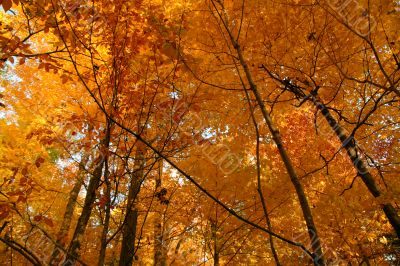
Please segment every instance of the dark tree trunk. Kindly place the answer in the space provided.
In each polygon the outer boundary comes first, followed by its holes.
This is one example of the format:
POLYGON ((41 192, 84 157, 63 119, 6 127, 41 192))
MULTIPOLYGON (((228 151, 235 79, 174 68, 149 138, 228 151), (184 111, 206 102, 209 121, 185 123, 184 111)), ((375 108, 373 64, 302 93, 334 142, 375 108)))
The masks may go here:
POLYGON ((128 195, 126 215, 122 229, 123 236, 120 257, 119 266, 128 266, 132 265, 135 252, 136 230, 137 226, 138 212, 135 202, 137 196, 139 192, 144 173, 144 167, 145 163, 143 151, 138 148, 135 157, 134 171, 131 175, 131 178, 128 195))
POLYGON ((84 182, 84 178, 86 173, 86 165, 88 161, 88 157, 86 154, 80 163, 78 172, 77 179, 72 189, 69 194, 68 202, 65 210, 61 226, 57 235, 56 246, 53 251, 50 260, 49 265, 57 265, 62 261, 58 261, 64 257, 64 255, 58 246, 64 247, 66 240, 70 227, 78 196, 82 186, 84 182))
POLYGON ((303 187, 298 177, 294 167, 287 153, 286 149, 283 145, 279 131, 275 126, 266 108, 263 100, 253 79, 253 77, 247 64, 244 58, 242 49, 228 26, 226 20, 222 17, 227 17, 223 8, 223 14, 220 13, 220 17, 224 24, 224 26, 230 38, 231 43, 237 53, 239 63, 244 71, 247 81, 259 107, 260 107, 262 114, 272 136, 273 140, 277 147, 281 158, 285 166, 291 181, 296 191, 307 227, 313 253, 313 259, 314 265, 325 265, 321 243, 318 233, 308 201, 308 200, 303 187))
MULTIPOLYGON (((321 112, 332 129, 340 140, 354 166, 354 167, 369 191, 375 198, 379 197, 382 194, 378 186, 377 186, 373 177, 367 168, 366 163, 360 157, 357 152, 355 143, 356 143, 355 139, 353 135, 349 136, 348 135, 345 130, 336 120, 331 114, 329 110, 322 101, 318 95, 318 91, 319 87, 317 87, 311 91, 309 95, 304 94, 303 89, 293 84, 287 83, 273 75, 265 66, 261 67, 267 71, 270 76, 284 85, 287 90, 295 95, 298 99, 302 99, 300 105, 307 101, 311 101, 321 112)), ((396 233, 398 238, 400 238, 400 218, 395 208, 389 203, 384 203, 381 207, 396 233)))
POLYGON ((215 266, 219 266, 220 264, 220 256, 219 251, 218 238, 217 234, 218 228, 217 223, 213 221, 211 221, 211 233, 213 244, 213 253, 214 251, 213 258, 213 265, 215 266))
POLYGON ((105 163, 105 181, 106 187, 105 196, 107 197, 105 207, 105 216, 103 224, 103 228, 101 238, 101 245, 99 255, 98 266, 103 266, 105 261, 106 252, 107 246, 107 236, 108 232, 111 213, 111 184, 109 179, 108 168, 108 158, 105 163))
MULTIPOLYGON (((359 156, 356 150, 355 144, 355 140, 353 136, 347 136, 346 132, 330 113, 328 109, 322 102, 322 101, 314 97, 314 101, 313 102, 317 108, 321 111, 327 121, 340 140, 343 146, 346 150, 349 157, 352 162, 354 167, 364 183, 372 195, 376 198, 380 196, 381 192, 375 182, 373 177, 367 168, 365 163, 359 156)), ((396 233, 398 238, 400 238, 400 218, 397 213, 397 212, 390 202, 385 204, 382 204, 382 208, 385 214, 396 233)))
POLYGON ((75 229, 73 237, 68 248, 67 261, 69 263, 74 263, 78 257, 79 259, 79 254, 78 254, 84 235, 92 210, 96 197, 96 192, 99 186, 103 170, 105 159, 108 154, 108 150, 110 139, 110 125, 108 124, 106 135, 100 144, 100 153, 95 161, 96 165, 94 170, 90 178, 82 211, 75 229))
MULTIPOLYGON (((162 215, 162 209, 158 208, 155 213, 154 228, 154 266, 166 266, 165 249, 166 249, 164 239, 162 215)), ((155 190, 158 194, 162 186, 162 178, 163 160, 160 160, 159 165, 159 169, 157 177, 156 178, 155 190)), ((157 203, 157 206, 163 206, 159 203, 157 203)))

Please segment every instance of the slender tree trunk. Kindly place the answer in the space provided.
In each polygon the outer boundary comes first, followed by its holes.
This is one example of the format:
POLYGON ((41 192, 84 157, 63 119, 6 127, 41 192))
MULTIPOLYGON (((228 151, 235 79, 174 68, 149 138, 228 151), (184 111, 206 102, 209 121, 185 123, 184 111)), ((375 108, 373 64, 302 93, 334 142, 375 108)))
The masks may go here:
MULTIPOLYGON (((166 266, 165 250, 165 246, 162 222, 162 209, 158 208, 155 213, 154 226, 154 266, 166 266)), ((159 165, 159 170, 156 179, 155 189, 156 193, 161 189, 162 185, 162 176, 163 164, 163 160, 160 160, 159 165)), ((159 203, 157 203, 157 207, 158 206, 162 205, 159 203)))
MULTIPOLYGON (((222 15, 218 10, 217 6, 215 5, 215 1, 213 1, 214 6, 218 13, 230 38, 231 43, 236 51, 240 64, 242 67, 251 90, 255 97, 257 103, 261 110, 262 114, 277 147, 282 160, 286 168, 291 181, 296 191, 307 227, 313 253, 313 261, 315 265, 325 265, 320 239, 316 228, 311 210, 303 187, 299 179, 292 163, 283 144, 279 131, 275 126, 266 108, 263 100, 253 79, 252 75, 244 58, 242 49, 240 45, 233 35, 233 34, 228 25, 226 11, 222 6, 222 15)), ((222 5, 219 1, 218 3, 222 5)))
POLYGON ((272 121, 257 88, 257 87, 253 81, 250 71, 243 57, 240 46, 235 42, 241 64, 245 72, 252 91, 261 110, 266 123, 272 135, 274 141, 277 147, 282 160, 286 168, 291 181, 296 191, 307 227, 312 249, 314 254, 314 265, 325 265, 320 239, 318 233, 308 201, 308 200, 303 187, 298 177, 294 167, 283 145, 279 130, 275 126, 272 121))
MULTIPOLYGON (((354 166, 362 180, 371 194, 376 198, 380 196, 381 192, 375 182, 373 177, 367 168, 365 163, 359 156, 356 149, 354 136, 348 136, 343 128, 330 113, 328 109, 317 94, 318 88, 316 88, 308 95, 305 94, 301 88, 296 88, 296 86, 292 84, 292 89, 288 90, 293 93, 302 100, 301 104, 307 100, 312 102, 321 112, 332 129, 340 140, 354 166)), ((391 203, 381 204, 381 207, 396 233, 398 238, 400 239, 400 217, 391 203)), ((264 66, 262 67, 272 78, 287 86, 283 81, 276 77, 264 66)))
POLYGON ((79 257, 78 252, 80 248, 81 244, 91 213, 93 204, 96 198, 96 191, 99 185, 102 173, 103 164, 103 160, 101 159, 100 163, 96 166, 92 176, 90 178, 86 196, 83 208, 74 232, 74 234, 69 247, 67 259, 71 261, 75 261, 79 257))
MULTIPOLYGON (((268 229, 268 230, 272 231, 272 226, 270 218, 268 213, 266 204, 261 185, 261 170, 259 152, 259 137, 257 137, 257 176, 258 174, 257 181, 257 190, 261 201, 266 222, 268 229)), ((281 266, 277 252, 275 248, 273 237, 270 234, 269 239, 269 241, 271 250, 275 263, 277 266, 281 266)))
POLYGON ((220 265, 220 261, 218 241, 217 230, 218 230, 217 226, 217 222, 215 222, 211 220, 211 235, 213 243, 214 254, 213 255, 213 264, 214 266, 218 266, 220 265))
POLYGON ((83 184, 85 173, 85 166, 87 161, 87 157, 84 162, 83 160, 80 165, 79 170, 78 177, 74 186, 72 190, 70 191, 69 196, 68 202, 66 208, 63 219, 60 229, 58 233, 57 239, 60 243, 64 244, 65 240, 66 235, 67 236, 70 226, 73 214, 79 193, 83 184))
POLYGON ((78 254, 89 219, 91 215, 92 210, 96 197, 96 191, 99 186, 103 170, 105 159, 107 155, 110 139, 110 124, 108 123, 106 135, 100 144, 100 154, 96 160, 95 159, 96 166, 90 178, 82 211, 75 229, 73 237, 71 241, 68 249, 67 260, 72 263, 76 261, 80 254, 78 254))
POLYGON ((162 229, 162 222, 161 216, 162 216, 160 212, 157 212, 156 215, 154 223, 154 266, 166 266, 165 254, 164 249, 165 251, 162 229))
POLYGON ((103 266, 105 261, 106 252, 107 244, 107 236, 108 232, 111 213, 111 183, 110 183, 108 171, 109 171, 108 163, 108 159, 107 157, 105 164, 105 181, 106 187, 105 196, 107 197, 105 207, 105 216, 104 220, 102 233, 101 238, 101 245, 99 255, 98 266, 103 266))
MULTIPOLYGON (((256 138, 256 157, 257 179, 257 189, 262 206, 268 229, 268 230, 272 231, 272 226, 268 212, 266 203, 265 198, 262 191, 261 176, 261 172, 260 149, 260 136, 257 122, 255 117, 254 114, 253 106, 251 104, 251 100, 248 92, 245 89, 245 94, 248 102, 251 114, 253 124, 255 128, 256 138)), ((273 237, 269 234, 269 241, 271 250, 275 263, 277 266, 281 266, 277 252, 275 248, 273 237)), ((245 88, 243 80, 241 79, 242 83, 244 87, 245 88)))
POLYGON ((57 265, 61 262, 59 260, 64 257, 60 250, 58 246, 64 247, 65 243, 70 227, 78 196, 84 181, 84 179, 86 172, 86 165, 88 161, 88 155, 85 155, 81 161, 79 165, 78 173, 76 181, 72 189, 69 194, 68 202, 65 210, 61 226, 58 233, 57 232, 56 246, 53 251, 50 260, 49 265, 57 265))
POLYGON ((138 215, 138 211, 136 207, 135 201, 138 194, 140 190, 141 182, 143 178, 144 174, 144 167, 145 163, 143 151, 139 148, 138 148, 135 156, 134 171, 131 176, 131 180, 129 188, 127 203, 127 207, 125 219, 122 229, 123 236, 120 257, 119 266, 128 266, 132 265, 135 252, 135 240, 136 232, 138 215))
MULTIPOLYGON (((359 175, 371 194, 376 198, 380 196, 381 192, 375 182, 373 177, 367 168, 365 163, 359 156, 356 150, 355 144, 355 140, 352 135, 351 137, 347 136, 346 132, 330 113, 328 109, 322 102, 316 95, 313 99, 314 105, 319 109, 341 142, 343 147, 346 149, 348 155, 359 175)), ((391 203, 381 204, 381 206, 385 214, 396 233, 398 238, 400 238, 400 218, 397 213, 397 212, 391 203)))

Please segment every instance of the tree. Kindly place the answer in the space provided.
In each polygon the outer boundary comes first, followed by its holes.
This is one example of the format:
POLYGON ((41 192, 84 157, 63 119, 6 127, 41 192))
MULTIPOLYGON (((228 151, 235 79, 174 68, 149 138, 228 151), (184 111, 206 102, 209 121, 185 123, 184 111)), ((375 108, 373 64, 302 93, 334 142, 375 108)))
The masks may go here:
POLYGON ((81 1, 60 0, 18 1, 2 0, 0 55, 3 80, 0 87, 0 222, 1 260, 10 264, 56 265, 60 263, 82 265, 167 265, 171 264, 240 265, 397 265, 400 222, 399 218, 398 141, 399 80, 398 7, 396 2, 383 0, 376 3, 351 1, 319 2, 304 0, 290 2, 211 0, 196 2, 139 0, 135 1, 81 1))

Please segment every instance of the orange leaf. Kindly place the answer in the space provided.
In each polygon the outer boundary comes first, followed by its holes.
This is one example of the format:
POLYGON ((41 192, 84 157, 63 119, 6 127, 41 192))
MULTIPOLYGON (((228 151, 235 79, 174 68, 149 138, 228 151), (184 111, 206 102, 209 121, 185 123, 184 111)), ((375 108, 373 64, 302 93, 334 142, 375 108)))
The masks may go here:
POLYGON ((45 161, 43 158, 40 157, 36 159, 35 164, 37 168, 39 168, 41 164, 45 161))
POLYGON ((34 217, 34 221, 37 222, 41 221, 43 217, 42 215, 37 215, 35 216, 34 217))
POLYGON ((19 196, 18 197, 17 203, 18 202, 20 202, 25 203, 27 199, 26 198, 26 197, 21 195, 19 196))
POLYGON ((27 175, 28 172, 27 167, 24 167, 21 172, 23 176, 24 174, 24 176, 27 175))
POLYGON ((63 74, 62 76, 61 74, 61 79, 63 84, 67 83, 69 78, 67 75, 63 74))
POLYGON ((44 217, 43 218, 44 223, 51 227, 53 227, 54 223, 53 222, 50 218, 44 217))
POLYGON ((6 12, 11 9, 12 5, 12 1, 10 0, 3 0, 2 3, 3 8, 5 12, 6 12))
POLYGON ((2 220, 6 218, 7 218, 7 217, 9 213, 9 207, 5 204, 1 204, 0 207, 0 220, 2 220))

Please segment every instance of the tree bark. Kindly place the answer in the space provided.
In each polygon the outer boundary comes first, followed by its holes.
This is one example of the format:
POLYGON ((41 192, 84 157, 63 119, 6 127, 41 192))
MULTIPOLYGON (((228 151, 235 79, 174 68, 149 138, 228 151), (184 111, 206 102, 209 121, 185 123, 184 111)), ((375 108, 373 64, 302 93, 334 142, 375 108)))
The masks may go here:
MULTIPOLYGON (((277 147, 281 158, 285 166, 291 181, 296 191, 307 227, 313 253, 313 261, 314 265, 325 265, 321 243, 309 204, 303 187, 298 177, 294 167, 283 145, 279 131, 275 126, 266 108, 263 100, 254 81, 245 59, 244 60, 243 52, 240 45, 233 35, 233 34, 228 25, 227 20, 222 17, 227 18, 226 11, 222 5, 222 15, 219 11, 213 0, 213 4, 229 36, 232 45, 236 51, 239 62, 242 67, 251 90, 255 97, 257 103, 260 108, 265 121, 272 135, 273 140, 277 147)), ((217 2, 221 5, 221 2, 217 2)))
POLYGON ((100 144, 100 153, 95 161, 97 163, 93 173, 90 178, 82 211, 75 229, 74 234, 69 246, 68 250, 67 259, 66 261, 70 263, 74 263, 79 256, 78 254, 89 219, 91 215, 92 210, 96 197, 96 190, 98 189, 103 171, 104 162, 107 155, 110 141, 110 124, 108 123, 106 134, 104 138, 100 144))
POLYGON ((144 167, 145 163, 144 156, 144 152, 139 148, 137 148, 133 172, 131 178, 128 195, 126 213, 124 223, 122 227, 123 238, 122 240, 120 256, 119 266, 128 266, 132 265, 135 252, 136 230, 137 226, 138 212, 135 202, 137 196, 140 190, 141 182, 143 178, 144 174, 144 167))
MULTIPOLYGON (((166 266, 165 250, 165 246, 163 230, 162 219, 162 209, 158 208, 155 213, 154 226, 154 266, 166 266)), ((158 193, 162 186, 162 176, 163 164, 163 160, 160 160, 159 165, 159 169, 157 177, 156 176, 155 189, 156 193, 158 193)), ((160 202, 159 204, 158 202, 157 206, 161 206, 160 202)))
POLYGON ((108 157, 105 163, 105 181, 106 187, 105 196, 107 197, 105 205, 105 216, 104 220, 102 233, 101 238, 101 245, 99 255, 98 265, 103 266, 105 261, 106 252, 107 246, 107 237, 109 226, 110 219, 111 215, 111 184, 109 178, 109 176, 108 157))
POLYGON ((220 265, 220 261, 218 241, 217 230, 218 230, 217 226, 217 222, 215 222, 211 220, 211 233, 213 244, 214 253, 213 256, 213 264, 214 266, 218 266, 220 265))
MULTIPOLYGON (((251 101, 249 93, 245 90, 245 94, 248 102, 251 114, 252 121, 255 129, 256 141, 256 157, 257 179, 257 190, 262 206, 268 230, 272 231, 272 226, 270 218, 268 212, 265 198, 263 194, 261 180, 261 171, 260 148, 260 135, 257 122, 254 113, 253 106, 251 105, 251 101)), ((277 266, 281 266, 277 252, 274 243, 273 237, 269 234, 269 241, 272 255, 277 266)), ((242 85, 243 83, 244 89, 245 87, 241 77, 242 85)))
MULTIPOLYGON (((355 144, 355 139, 353 135, 349 136, 347 135, 345 130, 336 120, 331 114, 329 110, 320 98, 317 93, 319 87, 311 91, 309 95, 305 94, 302 89, 291 83, 291 87, 287 90, 294 94, 295 94, 297 98, 302 99, 300 105, 306 101, 311 101, 318 110, 320 110, 326 120, 341 142, 354 166, 354 167, 369 191, 375 198, 381 197, 381 192, 369 170, 367 169, 366 164, 360 157, 357 152, 355 144)), ((400 218, 396 210, 391 203, 381 204, 381 207, 396 233, 397 236, 400 240, 400 218)), ((272 78, 287 86, 284 81, 276 77, 264 66, 261 66, 272 78)))
POLYGON ((61 225, 58 234, 57 233, 56 245, 52 253, 51 258, 49 264, 52 265, 57 265, 61 262, 58 260, 63 258, 63 255, 59 253, 61 252, 58 246, 63 246, 64 248, 65 243, 70 227, 78 196, 82 186, 84 182, 84 178, 86 169, 86 165, 89 159, 87 155, 85 155, 80 162, 78 172, 77 179, 72 189, 69 194, 68 202, 66 207, 61 225))
MULTIPOLYGON (((348 156, 352 162, 354 167, 371 194, 376 198, 381 197, 381 192, 378 186, 377 186, 373 177, 367 168, 365 163, 359 156, 356 150, 355 144, 355 140, 353 136, 349 137, 343 128, 330 113, 328 109, 322 102, 317 96, 314 96, 313 101, 314 105, 319 109, 332 129, 340 140, 348 155, 348 156)), ((397 212, 391 203, 387 203, 380 205, 389 221, 396 233, 398 238, 400 238, 400 218, 397 213, 397 212)))

